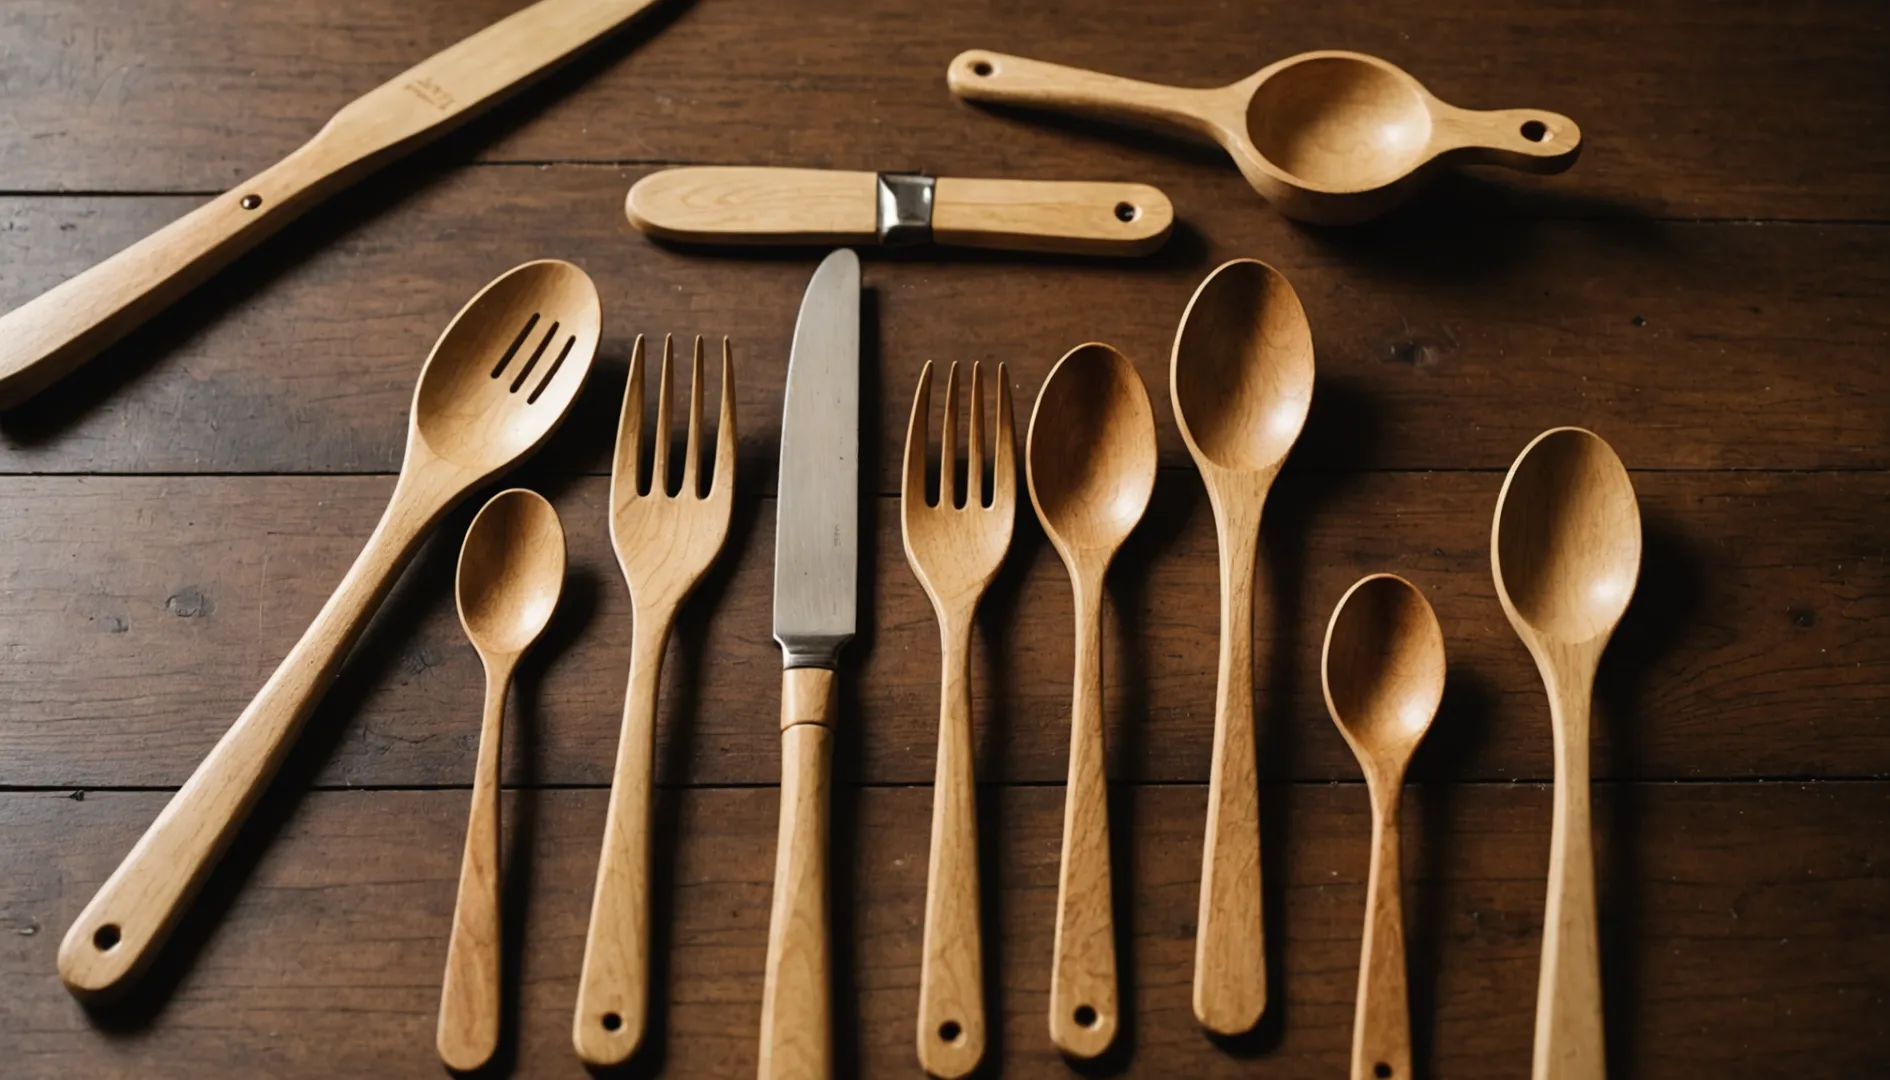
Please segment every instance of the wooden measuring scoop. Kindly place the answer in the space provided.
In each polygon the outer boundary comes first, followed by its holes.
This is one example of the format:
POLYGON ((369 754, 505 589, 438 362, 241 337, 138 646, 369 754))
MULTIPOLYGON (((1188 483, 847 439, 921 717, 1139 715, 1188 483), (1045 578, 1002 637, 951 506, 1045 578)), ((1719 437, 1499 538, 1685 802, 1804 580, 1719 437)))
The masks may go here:
POLYGON ((1217 141, 1233 158, 1251 185, 1287 217, 1323 224, 1353 224, 1380 215, 1405 200, 1433 167, 1446 163, 1490 164, 1543 174, 1565 171, 1576 161, 1582 139, 1578 125, 1561 114, 1531 109, 1472 111, 1442 102, 1406 71, 1380 58, 1347 51, 1313 51, 1282 59, 1231 85, 1210 89, 1181 88, 1143 82, 981 50, 971 50, 953 59, 946 78, 954 94, 970 100, 1062 111, 1180 131, 1217 141))

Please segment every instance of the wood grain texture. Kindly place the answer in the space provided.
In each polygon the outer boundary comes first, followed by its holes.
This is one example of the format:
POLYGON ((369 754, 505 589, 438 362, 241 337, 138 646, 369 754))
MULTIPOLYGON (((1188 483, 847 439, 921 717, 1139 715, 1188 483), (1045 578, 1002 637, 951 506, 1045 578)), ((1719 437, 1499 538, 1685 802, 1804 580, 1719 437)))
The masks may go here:
MULTIPOLYGON (((1731 11, 1675 0, 1651 5, 1614 0, 1580 14, 1509 0, 1478 6, 1473 17, 1410 0, 1385 5, 1358 0, 1285 9, 1204 4, 1078 9, 1059 3, 1021 9, 992 0, 949 6, 899 0, 867 18, 820 1, 682 5, 599 49, 597 56, 438 151, 440 158, 534 162, 591 159, 929 170, 955 175, 1005 175, 1024 162, 1044 176, 1141 178, 1178 155, 1174 147, 1076 133, 1033 119, 988 116, 945 93, 943 65, 974 45, 1033 56, 1057 42, 1055 59, 1077 66, 1202 87, 1227 83, 1279 58, 1311 49, 1355 48, 1402 64, 1441 98, 1475 108, 1537 102, 1588 121, 1592 152, 1571 177, 1505 186, 1579 194, 1586 206, 1703 217, 1884 218, 1890 206, 1882 181, 1890 151, 1855 134, 1871 127, 1890 88, 1879 60, 1889 31, 1868 4, 1839 0, 1731 11)), ((516 0, 344 0, 316 11, 287 6, 228 10, 214 0, 24 0, 9 7, 3 26, 20 75, 9 80, 10 122, 0 128, 8 190, 220 190, 290 150, 336 108, 422 58, 516 9, 516 0)), ((1246 188, 1221 162, 1197 165, 1224 174, 1231 191, 1246 188)))
POLYGON ((782 673, 781 774, 772 899, 763 982, 757 1075, 763 1080, 821 1080, 834 1074, 832 897, 830 883, 833 740, 838 715, 835 672, 820 668, 791 668, 782 673))
MULTIPOLYGON (((0 548, 8 552, 0 656, 0 785, 178 785, 305 627, 372 527, 392 485, 387 478, 45 478, 13 478, 0 487, 0 548)), ((1647 529, 1645 584, 1604 666, 1593 741, 1596 777, 1687 778, 1890 775, 1881 736, 1890 671, 1876 626, 1890 614, 1890 576, 1879 515, 1890 494, 1884 474, 1634 474, 1647 529)), ((1505 624, 1489 578, 1488 529, 1501 474, 1298 475, 1290 466, 1270 497, 1269 543, 1260 551, 1255 706, 1262 778, 1346 779, 1356 767, 1318 700, 1318 650, 1325 613, 1361 573, 1392 569, 1424 584, 1451 643, 1454 725, 1445 725, 1413 766, 1414 780, 1550 778, 1551 730, 1539 675, 1505 624)), ((1218 635, 1215 527, 1198 480, 1166 474, 1113 582, 1104 638, 1106 740, 1110 775, 1120 779, 1206 781, 1210 771, 1218 635)), ((452 546, 426 548, 310 727, 305 766, 327 785, 460 784, 472 772, 480 671, 452 613, 452 546)), ((754 703, 776 695, 780 652, 770 639, 774 505, 739 503, 729 546, 670 646, 656 738, 658 778, 680 784, 774 782, 777 748, 754 735, 754 703)), ((549 649, 523 673, 542 723, 530 767, 508 747, 509 781, 608 784, 634 636, 631 606, 607 540, 607 484, 547 478, 530 465, 518 478, 550 494, 570 532, 571 577, 549 649)), ((1066 761, 1072 603, 1064 569, 1027 513, 973 633, 977 774, 986 782, 1061 781, 1066 761)), ((896 503, 883 499, 861 534, 873 564, 858 649, 849 653, 848 714, 861 728, 842 776, 926 784, 934 774, 938 683, 936 620, 901 551, 896 503)))
MULTIPOLYGON (((1887 468, 1890 457, 1890 372, 1879 362, 1890 321, 1890 233, 1852 225, 1732 225, 1544 220, 1491 206, 1492 189, 1469 180, 1436 192, 1437 201, 1363 231, 1305 231, 1257 207, 1237 177, 1197 177, 1172 164, 1137 175, 1171 196, 1187 229, 1155 256, 1125 264, 944 250, 867 254, 875 331, 866 348, 887 376, 865 390, 864 415, 904 416, 907 389, 892 375, 936 357, 1008 363, 1016 389, 1035 387, 1069 346, 1096 338, 1121 348, 1151 387, 1163 385, 1177 321, 1200 278, 1227 258, 1262 256, 1294 283, 1318 342, 1321 391, 1295 462, 1324 470, 1502 468, 1531 436, 1572 421, 1605 433, 1633 468, 1887 468)), ((398 467, 415 362, 463 299, 505 267, 552 253, 578 260, 600 284, 608 317, 601 359, 621 373, 637 332, 726 333, 752 358, 742 450, 759 493, 774 485, 784 361, 812 257, 666 250, 625 226, 621 201, 640 170, 559 167, 404 173, 400 196, 348 193, 231 271, 228 287, 195 294, 88 367, 88 387, 63 387, 0 419, 0 472, 391 472, 398 467)), ((17 305, 189 208, 189 200, 0 197, 0 306, 17 305)), ((602 379, 551 456, 562 469, 607 472, 619 388, 602 379)), ((862 447, 880 494, 898 491, 899 424, 878 423, 862 447)), ((1165 466, 1188 465, 1165 394, 1154 402, 1165 466)))
POLYGON ((1160 248, 1169 237, 1174 221, 1174 207, 1160 190, 1145 184, 1066 181, 942 178, 936 181, 932 224, 933 236, 937 243, 954 246, 1081 255, 1112 256, 1145 255, 1160 248))
MULTIPOLYGON (((160 793, 0 793, 0 967, 11 990, 0 998, 11 1077, 251 1075, 262 1061, 272 1076, 439 1075, 430 1037, 464 815, 463 792, 322 792, 275 800, 270 835, 246 838, 235 865, 244 885, 181 942, 161 1014, 100 1034, 58 985, 51 963, 57 931, 163 800, 160 793)), ((1890 788, 1880 783, 1597 786, 1609 979, 1633 993, 1611 998, 1611 1040, 1620 1070, 1653 1080, 1712 1074, 1742 1080, 1788 1074, 1867 1075, 1890 1051, 1881 998, 1890 980, 1886 831, 1858 826, 1890 815, 1890 788)), ((1418 785, 1405 798, 1418 1059, 1440 1080, 1498 1080, 1527 1068, 1550 794, 1541 785, 1418 785)), ((690 1077, 749 1075, 754 1070, 777 794, 754 788, 660 793, 672 840, 660 857, 662 1006, 652 1029, 661 1073, 690 1077)), ((1265 1060, 1287 1075, 1342 1075, 1347 1062, 1368 852, 1369 802, 1361 785, 1267 787, 1278 835, 1273 852, 1279 1004, 1294 1018, 1270 1041, 1265 1060)), ((843 876, 838 1053, 867 1077, 911 1072, 911 1016, 917 1000, 930 792, 916 788, 842 791, 836 829, 843 876)), ((1257 1064, 1202 1040, 1188 998, 1201 826, 1200 787, 1118 789, 1124 896, 1128 1076, 1249 1076, 1257 1064)), ((586 927, 586 892, 605 813, 604 791, 515 793, 504 814, 527 855, 517 874, 516 1044, 506 1051, 522 1076, 583 1076, 569 1048, 569 1017, 586 927)), ((1042 1029, 1062 794, 1057 788, 986 789, 994 913, 993 1036, 1011 1071, 1034 1077, 1064 1070, 1042 1029)))
POLYGON ((783 243, 827 246, 878 242, 877 173, 860 171, 710 166, 665 169, 647 175, 632 186, 625 200, 625 213, 636 229, 655 237, 686 242, 732 244, 783 243))

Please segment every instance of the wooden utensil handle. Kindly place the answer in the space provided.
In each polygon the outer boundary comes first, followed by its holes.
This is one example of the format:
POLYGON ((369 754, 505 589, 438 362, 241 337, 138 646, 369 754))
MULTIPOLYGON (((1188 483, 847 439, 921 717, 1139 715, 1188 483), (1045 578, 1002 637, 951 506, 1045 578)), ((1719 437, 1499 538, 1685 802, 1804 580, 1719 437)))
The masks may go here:
POLYGON ((120 988, 152 958, 266 786, 363 627, 417 547, 419 539, 444 509, 444 499, 405 498, 399 485, 392 503, 342 582, 270 679, 175 795, 76 920, 61 943, 58 960, 61 976, 69 990, 81 996, 101 995, 120 988))
POLYGON ((1554 734, 1555 776, 1549 873, 1531 1080, 1603 1080, 1606 1072, 1590 806, 1589 717, 1593 670, 1583 678, 1552 677, 1548 680, 1554 734))
POLYGON ((1400 800, 1403 776, 1387 778, 1383 795, 1374 787, 1372 845, 1367 894, 1367 915, 1364 929, 1352 1051, 1351 1080, 1379 1080, 1412 1077, 1406 961, 1402 916, 1400 800))
POLYGON ((347 177, 323 165, 319 138, 264 172, 0 318, 0 409, 16 405, 103 350, 250 248, 288 224, 347 177))
POLYGON ((939 178, 935 184, 932 233, 939 244, 1009 250, 1121 256, 1146 254, 1160 247, 1172 230, 1173 206, 1160 190, 1144 184, 1070 181, 1037 181, 939 178))
POLYGON ((502 949, 499 772, 504 707, 512 672, 512 657, 491 660, 486 673, 486 694, 468 824, 446 964, 435 1043, 443 1063, 453 1070, 468 1071, 482 1067, 496 1051, 499 1039, 502 949))
POLYGON ((1079 580, 1075 586, 1077 621, 1071 740, 1053 958, 1049 1024, 1052 1041, 1066 1054, 1086 1059, 1103 1053, 1114 1040, 1119 1020, 1109 832, 1101 699, 1101 573, 1092 581, 1079 580))
POLYGON ((1537 174, 1554 174, 1568 170, 1578 159, 1582 142, 1581 128, 1571 119, 1558 113, 1533 109, 1517 109, 1482 111, 1467 110, 1439 104, 1435 107, 1432 146, 1435 154, 1456 164, 1490 164, 1537 174))
POLYGON ((918 1057, 927 1074, 949 1080, 967 1075, 979 1065, 986 1043, 983 986, 976 809, 969 653, 970 616, 941 618, 942 684, 939 739, 928 872, 917 1037, 918 1057))
POLYGON ((780 243, 834 245, 877 242, 877 175, 871 172, 764 167, 706 166, 665 169, 643 177, 630 189, 625 202, 626 217, 640 231, 659 238, 698 243, 747 244, 780 243))
POLYGON ((637 1051, 646 1028, 649 1002, 651 865, 655 723, 663 656, 673 613, 669 611, 639 611, 634 632, 630 673, 573 1023, 573 1044, 579 1059, 592 1066, 607 1067, 624 1063, 637 1051))
POLYGON ((1219 126, 1210 118, 1225 110, 1224 90, 1189 89, 1155 84, 983 50, 969 50, 958 55, 949 65, 947 81, 952 93, 968 100, 1028 107, 1122 121, 1129 121, 1213 139, 1219 134, 1219 126))
POLYGON ((1253 704, 1253 589, 1259 530, 1258 513, 1230 515, 1223 512, 1220 532, 1221 626, 1213 750, 1196 942, 1193 1006, 1198 1021, 1210 1031, 1231 1036, 1253 1029, 1265 1009, 1267 996, 1264 941, 1258 793, 1253 704))
POLYGON ((782 779, 774 886, 763 996, 758 1077, 762 1080, 818 1080, 832 1076, 831 980, 829 939, 828 856, 832 726, 836 711, 834 671, 817 668, 795 668, 784 671, 782 718, 782 779))

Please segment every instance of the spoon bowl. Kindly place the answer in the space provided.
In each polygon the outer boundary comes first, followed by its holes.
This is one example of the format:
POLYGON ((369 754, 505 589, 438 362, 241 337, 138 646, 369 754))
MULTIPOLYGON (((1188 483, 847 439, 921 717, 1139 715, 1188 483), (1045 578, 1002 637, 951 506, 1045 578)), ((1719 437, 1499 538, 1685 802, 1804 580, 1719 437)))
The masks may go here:
POLYGON ((1071 350, 1053 368, 1040 392, 1027 437, 1027 471, 1032 501, 1053 544, 1068 561, 1087 553, 1111 556, 1141 519, 1152 492, 1159 463, 1152 407, 1142 380, 1128 359, 1109 346, 1091 342, 1071 350))
POLYGON ((1446 674, 1445 644, 1437 618, 1423 594, 1404 578, 1390 574, 1374 574, 1355 583, 1341 599, 1329 623, 1322 659, 1322 680, 1329 713, 1368 775, 1400 776, 1431 724, 1442 698, 1446 674))
POLYGON ((537 448, 549 436, 585 382, 601 329, 601 310, 595 286, 583 271, 566 261, 544 260, 523 264, 489 284, 462 308, 429 356, 415 392, 409 453, 420 443, 436 457, 483 476, 537 448))
POLYGON ((1171 361, 1171 381, 1178 426, 1195 455, 1225 470, 1277 471, 1302 429, 1310 406, 1314 377, 1313 343, 1307 318, 1293 287, 1277 270, 1255 259, 1238 259, 1219 266, 1198 288, 1184 314, 1171 361))
POLYGON ((1388 211, 1408 197, 1432 166, 1446 162, 1498 165, 1533 173, 1557 173, 1572 167, 1580 152, 1581 129, 1565 115, 1534 109, 1466 110, 1436 99, 1415 77, 1383 59, 1355 52, 1324 50, 1287 57, 1233 84, 1213 89, 1192 89, 1140 82, 982 50, 958 55, 948 70, 948 86, 959 96, 972 100, 1057 110, 1181 131, 1219 142, 1255 189, 1289 218, 1325 224, 1355 224, 1388 211))
POLYGON ((515 655, 524 652, 545 630, 558 601, 565 575, 566 555, 564 534, 557 512, 540 494, 526 489, 509 489, 494 496, 475 517, 468 530, 458 562, 456 592, 460 618, 470 640, 485 655, 515 655))
POLYGON ((1609 635, 1624 613, 1637 583, 1641 554, 1641 527, 1637 501, 1628 473, 1609 445, 1587 429, 1564 427, 1545 432, 1530 443, 1514 462, 1499 497, 1492 543, 1493 572, 1499 596, 1517 631, 1568 644, 1588 642, 1609 635))

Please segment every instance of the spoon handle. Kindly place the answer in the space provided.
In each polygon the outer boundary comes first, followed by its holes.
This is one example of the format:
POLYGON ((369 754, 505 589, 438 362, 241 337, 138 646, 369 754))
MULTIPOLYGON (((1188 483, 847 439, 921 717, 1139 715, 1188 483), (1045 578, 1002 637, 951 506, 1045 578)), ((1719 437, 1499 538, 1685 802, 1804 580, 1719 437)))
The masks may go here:
POLYGON ((655 721, 663 658, 671 625, 671 612, 640 612, 635 624, 629 679, 573 1023, 573 1044, 578 1057, 588 1065, 607 1068, 627 1061, 636 1051, 645 1032, 649 998, 650 932, 650 893, 655 721))
POLYGON ((1385 777, 1383 796, 1373 786, 1372 846, 1352 1052, 1351 1080, 1373 1080, 1384 1077, 1405 1078, 1412 1076, 1406 958, 1402 915, 1401 830, 1400 818, 1401 776, 1385 777))
POLYGON ((954 94, 968 100, 1041 109, 1117 121, 1129 121, 1215 140, 1222 132, 1215 118, 1226 110, 1221 89, 1207 90, 1166 86, 983 50, 970 50, 954 58, 948 70, 948 86, 954 94))
POLYGON ((941 617, 942 690, 923 944, 917 1039, 919 1061, 929 1075, 946 1078, 964 1077, 977 1067, 985 1047, 982 958, 969 651, 970 617, 941 617))
POLYGON ((1118 1025, 1117 992, 1110 849, 1102 717, 1101 624, 1101 581, 1075 580, 1076 638, 1071 737, 1054 946, 1049 1022, 1051 1038, 1062 1052, 1082 1059, 1098 1056, 1112 1044, 1118 1025))
POLYGON ((485 702, 468 823, 445 971, 436 1040, 441 1059, 450 1069, 468 1071, 482 1067, 497 1049, 500 1021, 501 938, 499 765, 504 706, 511 677, 511 657, 488 661, 485 702))
POLYGON ((1221 531, 1221 628, 1214 737, 1195 960, 1193 1004, 1197 1020, 1210 1031, 1234 1036, 1254 1028, 1265 1008, 1267 995, 1262 908, 1258 791, 1254 735, 1252 652, 1254 608, 1253 589, 1259 525, 1257 512, 1250 517, 1232 514, 1221 531))
POLYGON ((437 491, 407 498, 408 476, 404 473, 379 524, 337 589, 269 680, 174 796, 76 920, 61 943, 58 960, 62 981, 77 996, 96 996, 121 988, 152 959, 279 767, 297 733, 318 702, 356 638, 449 499, 437 491))
POLYGON ((782 768, 777 853, 762 1008, 758 1080, 818 1080, 833 1074, 828 878, 829 818, 832 726, 836 712, 834 671, 806 666, 784 671, 782 702, 782 768))
POLYGON ((1531 1080, 1601 1080, 1606 1074, 1590 805, 1589 725, 1592 670, 1583 677, 1556 676, 1549 681, 1555 752, 1555 775, 1549 875, 1531 1080))
POLYGON ((1578 158, 1581 145, 1581 129, 1570 117, 1537 108, 1483 111, 1467 110, 1434 102, 1431 153, 1458 164, 1489 164, 1537 174, 1554 174, 1568 170, 1578 158))

